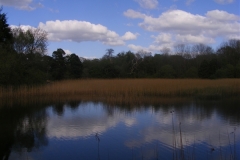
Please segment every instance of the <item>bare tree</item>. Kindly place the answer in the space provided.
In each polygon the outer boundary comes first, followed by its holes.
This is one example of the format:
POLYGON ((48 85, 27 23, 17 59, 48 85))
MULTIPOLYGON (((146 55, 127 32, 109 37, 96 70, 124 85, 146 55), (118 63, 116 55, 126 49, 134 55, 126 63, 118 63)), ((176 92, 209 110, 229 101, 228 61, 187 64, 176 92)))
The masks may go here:
POLYGON ((139 54, 136 54, 134 59, 132 61, 132 65, 131 69, 130 74, 133 74, 138 68, 139 63, 143 62, 142 61, 140 61, 144 59, 140 58, 139 54))
POLYGON ((103 57, 105 59, 109 59, 111 63, 112 61, 112 59, 114 51, 112 48, 108 48, 110 49, 106 49, 106 52, 103 57))
POLYGON ((132 67, 130 73, 131 74, 133 74, 137 69, 138 71, 138 68, 139 64, 143 61, 145 57, 149 57, 152 56, 152 53, 147 51, 141 50, 139 50, 135 55, 135 57, 132 61, 132 67))
POLYGON ((189 45, 183 44, 178 44, 174 46, 175 54, 178 55, 179 55, 187 59, 188 59, 192 58, 191 53, 191 47, 189 45))
POLYGON ((214 49, 213 51, 212 47, 209 46, 201 43, 199 44, 193 45, 192 48, 192 53, 194 56, 201 55, 205 55, 214 53, 214 49))
POLYGON ((169 54, 171 51, 171 49, 167 47, 165 47, 161 49, 161 53, 164 55, 169 55, 169 54))
POLYGON ((230 47, 235 49, 239 51, 240 51, 240 40, 236 39, 231 39, 227 41, 222 43, 220 46, 220 48, 230 47))
POLYGON ((152 54, 153 53, 143 50, 139 50, 135 55, 136 58, 139 59, 151 56, 152 54))
POLYGON ((14 48, 17 53, 22 53, 27 54, 34 53, 32 54, 38 53, 43 55, 46 53, 47 49, 47 32, 39 28, 36 29, 30 28, 27 30, 22 29, 21 27, 17 27, 17 28, 12 29, 12 31, 14 39, 14 48))

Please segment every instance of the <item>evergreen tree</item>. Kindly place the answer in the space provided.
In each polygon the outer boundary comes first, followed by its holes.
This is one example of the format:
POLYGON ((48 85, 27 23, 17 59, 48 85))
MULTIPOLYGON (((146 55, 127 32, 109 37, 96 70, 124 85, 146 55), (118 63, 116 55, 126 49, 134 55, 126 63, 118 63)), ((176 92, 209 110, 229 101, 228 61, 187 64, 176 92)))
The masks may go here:
POLYGON ((63 49, 59 48, 61 49, 58 49, 52 53, 53 60, 51 65, 51 69, 52 77, 56 80, 60 80, 64 79, 66 71, 66 66, 65 59, 64 55, 66 54, 63 49))
POLYGON ((0 46, 1 50, 3 48, 10 47, 10 46, 12 42, 13 37, 11 31, 11 30, 8 23, 7 22, 6 14, 4 13, 2 13, 2 6, 0 9, 0 46))
POLYGON ((82 74, 82 70, 83 68, 82 63, 79 58, 76 54, 71 54, 71 55, 66 57, 67 64, 67 68, 69 73, 69 78, 73 79, 80 78, 82 74))

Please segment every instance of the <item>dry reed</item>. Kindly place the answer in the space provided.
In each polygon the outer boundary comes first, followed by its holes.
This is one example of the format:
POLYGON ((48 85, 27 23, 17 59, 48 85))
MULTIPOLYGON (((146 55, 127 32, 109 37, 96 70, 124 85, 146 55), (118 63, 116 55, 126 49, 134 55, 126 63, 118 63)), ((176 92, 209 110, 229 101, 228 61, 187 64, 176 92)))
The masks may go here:
POLYGON ((16 102, 36 102, 49 101, 53 102, 57 101, 80 100, 89 100, 98 101, 115 102, 124 103, 122 102, 130 103, 150 101, 159 101, 159 99, 170 98, 217 98, 239 96, 240 94, 240 79, 225 79, 211 80, 189 79, 83 79, 81 80, 66 80, 40 86, 31 87, 27 86, 22 86, 17 88, 7 87, 9 88, 0 87, 0 104, 10 104, 16 102))

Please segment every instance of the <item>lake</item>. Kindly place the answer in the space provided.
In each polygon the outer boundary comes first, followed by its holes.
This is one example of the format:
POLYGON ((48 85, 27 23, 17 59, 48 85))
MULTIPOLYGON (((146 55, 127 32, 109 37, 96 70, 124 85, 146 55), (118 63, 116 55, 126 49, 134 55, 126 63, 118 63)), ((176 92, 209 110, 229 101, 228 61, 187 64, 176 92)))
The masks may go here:
POLYGON ((216 160, 225 159, 240 160, 240 102, 232 100, 224 101, 201 101, 192 101, 154 105, 147 104, 142 106, 118 105, 113 105, 97 102, 73 102, 53 104, 36 104, 29 106, 24 106, 2 107, 0 110, 0 159, 18 160, 63 160, 67 159, 76 160, 160 160, 178 160, 182 159, 191 160, 216 160))

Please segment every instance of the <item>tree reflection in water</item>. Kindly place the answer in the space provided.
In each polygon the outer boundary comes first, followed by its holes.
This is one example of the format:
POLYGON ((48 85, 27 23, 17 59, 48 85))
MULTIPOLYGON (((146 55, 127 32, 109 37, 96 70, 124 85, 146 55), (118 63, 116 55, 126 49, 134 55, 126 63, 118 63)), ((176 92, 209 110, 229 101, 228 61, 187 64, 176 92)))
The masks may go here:
MULTIPOLYGON (((203 127, 201 123, 197 123, 204 121, 208 123, 216 114, 226 121, 236 126, 240 125, 239 109, 238 108, 240 103, 235 101, 224 102, 220 101, 195 101, 193 102, 188 102, 168 104, 150 105, 146 104, 139 106, 134 106, 126 104, 117 105, 89 102, 78 102, 58 103, 50 106, 53 115, 48 112, 49 107, 45 105, 33 106, 18 106, 11 108, 4 108, 0 109, 0 159, 7 160, 12 152, 20 154, 26 152, 36 152, 43 147, 47 147, 51 141, 47 129, 49 126, 51 116, 57 115, 52 123, 52 126, 56 126, 55 131, 66 131, 66 136, 74 136, 74 138, 84 137, 94 134, 97 139, 100 140, 99 135, 101 135, 101 149, 99 146, 99 141, 97 141, 98 147, 98 157, 100 160, 100 155, 103 156, 102 152, 105 148, 104 147, 110 148, 106 144, 111 144, 111 141, 106 142, 103 132, 107 133, 110 127, 113 134, 114 127, 115 127, 123 122, 128 126, 127 132, 131 133, 131 126, 138 125, 133 132, 140 129, 141 136, 137 135, 133 133, 133 137, 126 135, 124 135, 130 139, 123 139, 121 131, 114 132, 118 137, 114 135, 114 139, 116 143, 118 138, 122 138, 125 147, 132 148, 145 147, 146 150, 141 149, 141 157, 147 156, 145 154, 148 150, 147 146, 153 143, 155 145, 157 144, 159 148, 161 143, 167 144, 172 142, 167 132, 168 128, 172 121, 170 115, 170 120, 168 123, 170 112, 174 110, 176 133, 182 135, 179 137, 188 137, 188 140, 194 139, 191 145, 189 141, 189 147, 198 145, 194 143, 195 137, 202 138, 201 130, 203 127), (139 119, 133 116, 137 114, 142 115, 151 111, 156 122, 151 125, 141 126, 139 119), (69 111, 67 119, 62 118, 65 114, 69 110, 75 113, 75 117, 72 117, 69 111), (65 120, 68 127, 64 128, 62 124, 65 120), (81 107, 85 107, 86 112, 78 112, 81 111, 81 107), (89 104, 92 109, 88 110, 89 104), (179 122, 181 122, 181 126, 178 127, 179 122), (98 111, 94 110, 98 107, 98 111), (79 126, 81 128, 73 128, 79 126), (165 129, 166 132, 161 132, 165 129), (61 121, 58 120, 60 116, 61 121), (94 133, 90 133, 94 130, 94 133), (69 131, 75 131, 72 133, 69 131)), ((230 142, 224 142, 224 133, 221 133, 221 137, 216 136, 212 138, 210 144, 217 146, 221 141, 221 144, 227 144, 230 142)), ((235 129, 232 134, 229 134, 233 150, 236 151, 235 135, 238 140, 235 129)), ((217 148, 214 148, 214 152, 212 149, 207 150, 212 153, 210 154, 217 152, 217 148)), ((215 131, 208 131, 209 136, 215 134, 215 131)), ((186 149, 181 140, 181 150, 186 149)), ((56 135, 60 136, 65 134, 65 132, 61 132, 56 135)), ((160 155, 154 146, 156 154, 154 155, 160 155)), ((142 123, 149 121, 146 118, 142 123)), ((115 154, 110 152, 109 151, 108 156, 112 154, 115 154)), ((234 152, 231 154, 235 155, 238 154, 234 152)), ((52 137, 57 137, 53 133, 52 137)), ((220 147, 222 151, 225 149, 220 147)), ((153 156, 156 158, 159 156, 153 156)))
POLYGON ((0 110, 0 159, 2 159, 7 160, 10 154, 13 150, 20 153, 25 149, 29 152, 30 152, 34 149, 38 149, 42 146, 47 146, 48 144, 48 140, 46 136, 46 126, 47 122, 46 118, 47 116, 46 111, 43 107, 42 109, 37 109, 40 107, 21 107, 16 106, 15 108, 4 108, 0 110))

